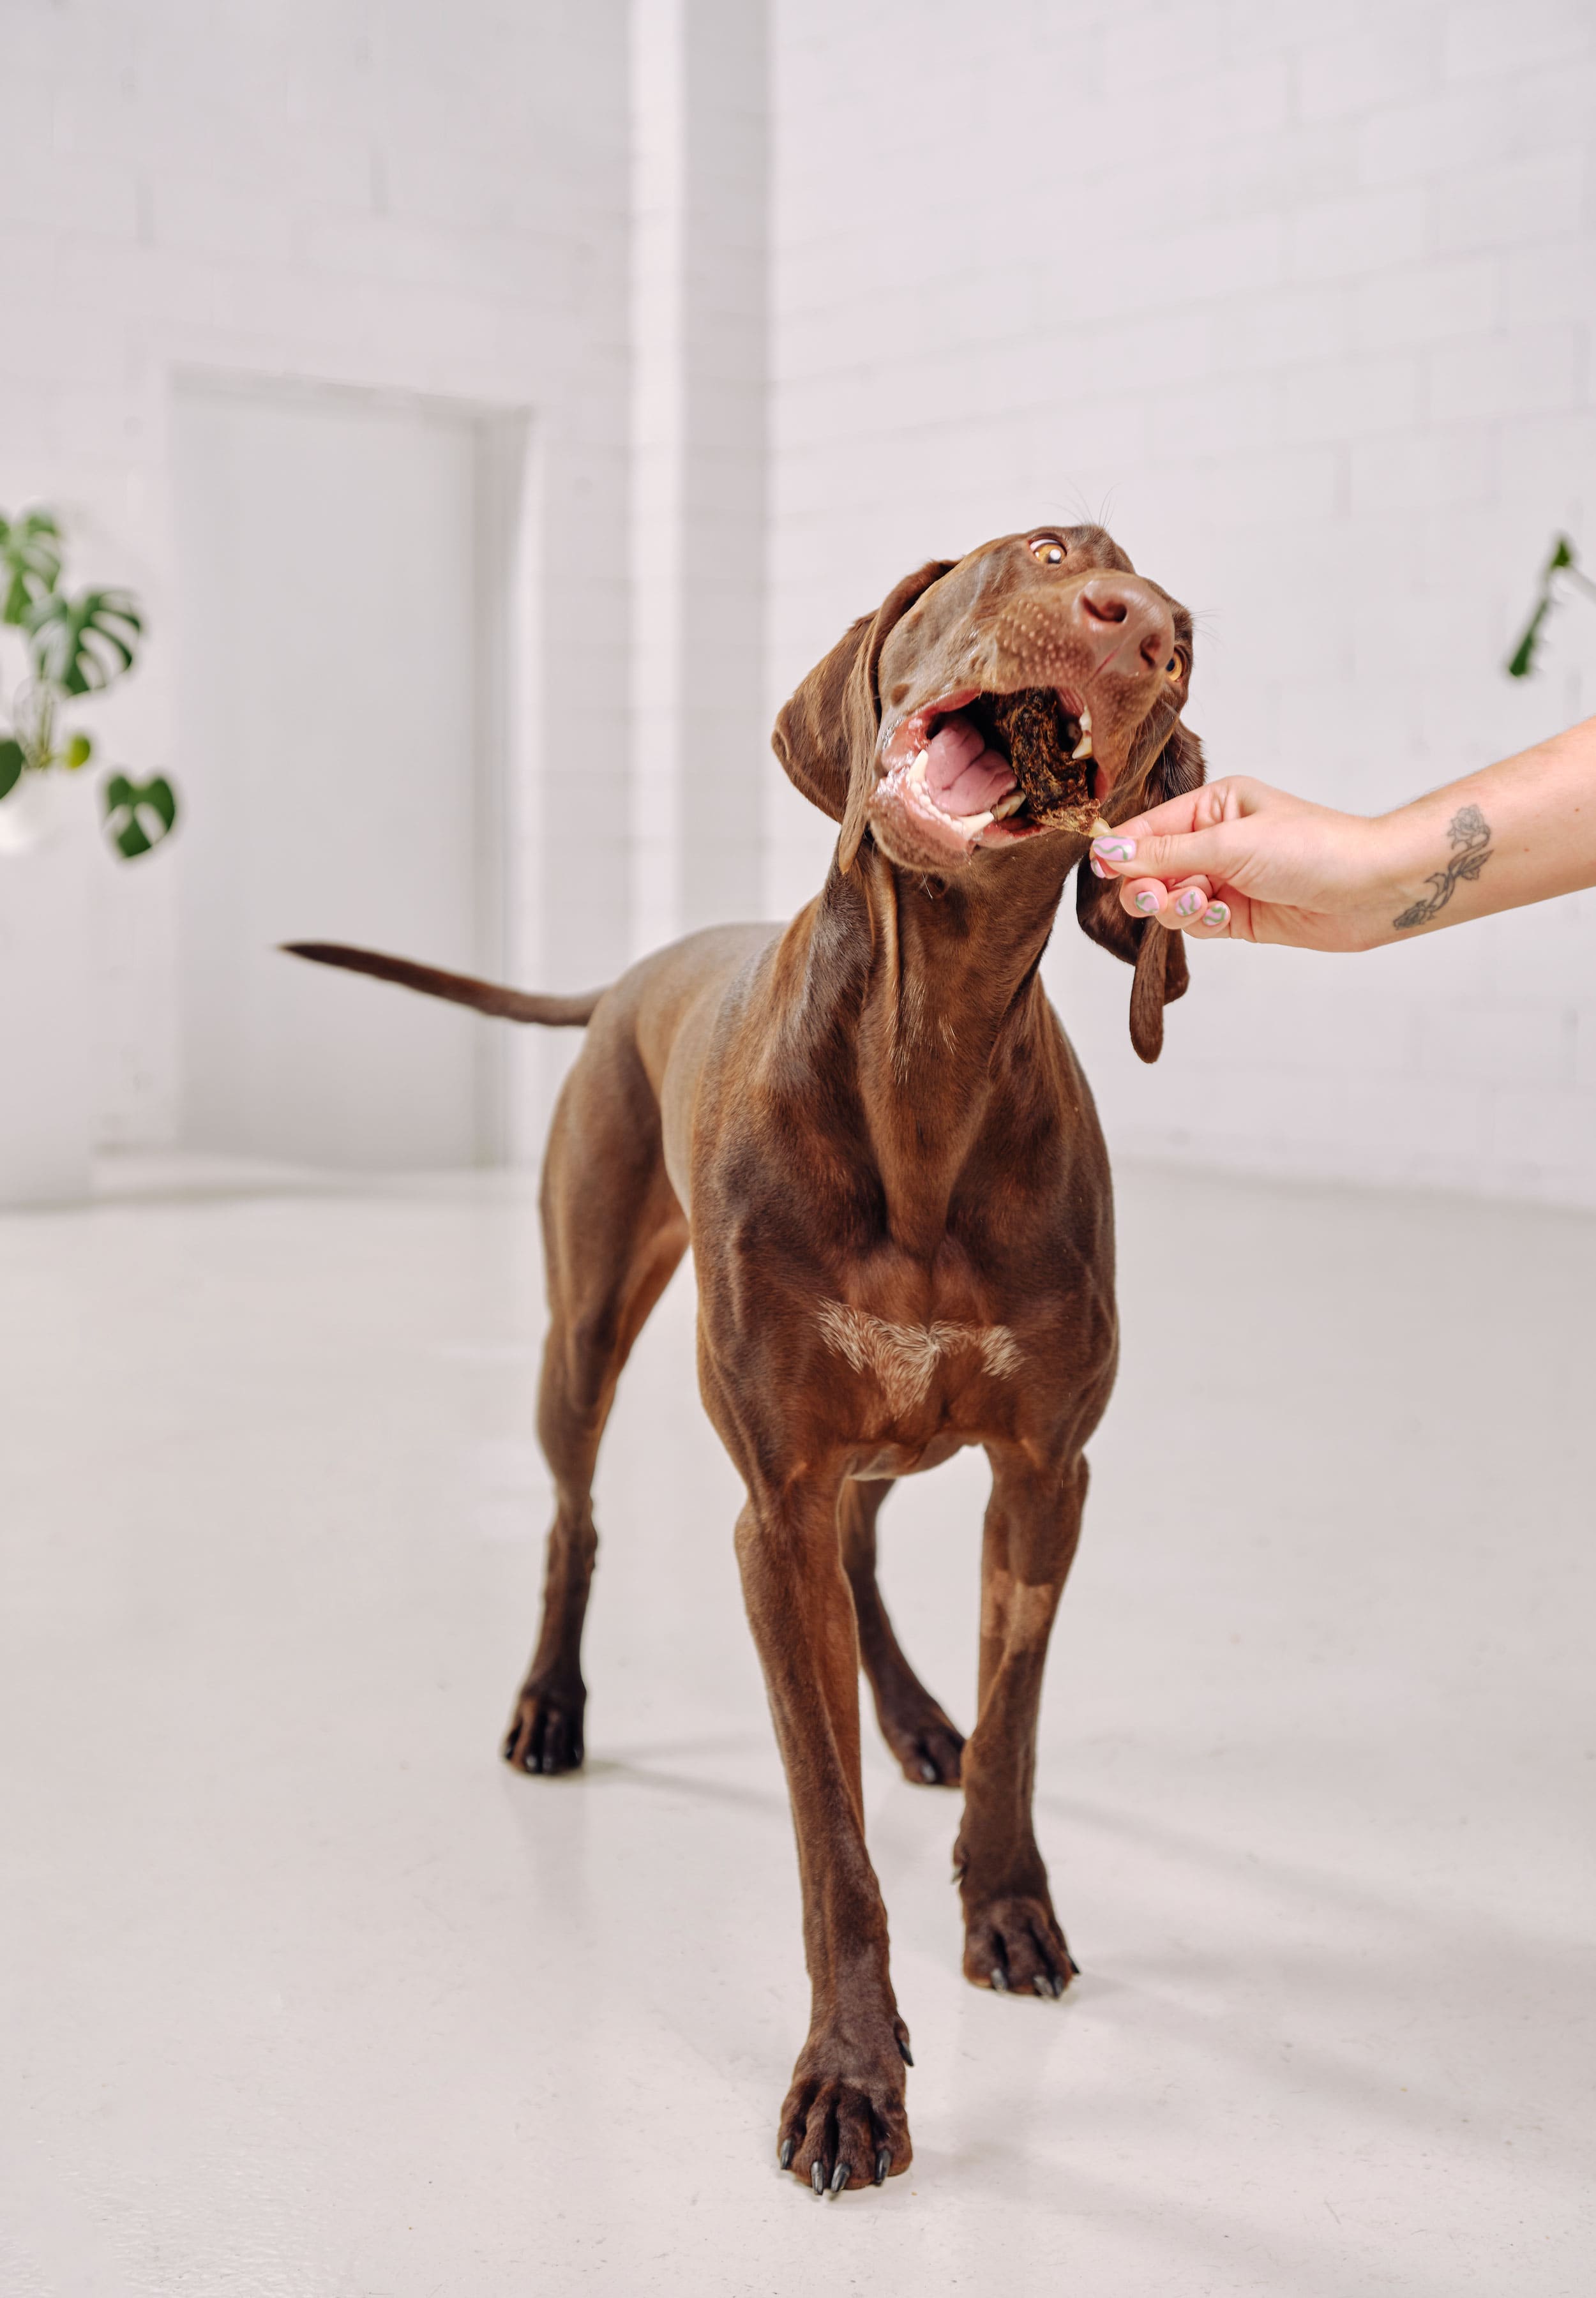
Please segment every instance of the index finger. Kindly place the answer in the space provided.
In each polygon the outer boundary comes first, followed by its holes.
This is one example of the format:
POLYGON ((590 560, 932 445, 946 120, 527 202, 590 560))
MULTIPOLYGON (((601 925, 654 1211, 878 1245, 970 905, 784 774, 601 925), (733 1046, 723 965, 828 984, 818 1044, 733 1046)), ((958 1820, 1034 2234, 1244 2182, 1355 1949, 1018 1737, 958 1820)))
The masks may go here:
POLYGON ((1146 836, 1187 834, 1197 829, 1210 827, 1213 819, 1211 803, 1205 808, 1203 801, 1211 797, 1208 786, 1200 786, 1195 789, 1184 792, 1113 828, 1113 837, 1137 839, 1146 836))

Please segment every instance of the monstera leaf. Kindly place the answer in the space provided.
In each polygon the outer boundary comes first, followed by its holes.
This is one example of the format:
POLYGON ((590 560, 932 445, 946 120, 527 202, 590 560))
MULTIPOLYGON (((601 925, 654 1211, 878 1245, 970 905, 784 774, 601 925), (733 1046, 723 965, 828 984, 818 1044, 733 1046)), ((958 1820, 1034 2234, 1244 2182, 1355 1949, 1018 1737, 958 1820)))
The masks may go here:
POLYGON ((62 565, 59 525, 50 513, 33 509, 11 521, 0 513, 0 623, 17 626, 24 623, 31 608, 54 590, 62 565))
POLYGON ((51 591, 35 601, 23 620, 31 641, 37 677, 68 694, 81 695, 103 689, 133 665, 135 647, 143 631, 143 621, 132 596, 123 590, 93 590, 70 597, 51 591))
MULTIPOLYGON (((107 689, 133 666, 145 631, 137 599, 124 588, 92 588, 73 595, 60 588, 63 557, 61 528, 53 512, 36 507, 12 518, 0 513, 0 624, 19 628, 31 658, 32 676, 17 684, 10 698, 9 723, 0 727, 0 801, 6 799, 27 773, 79 773, 94 755, 94 740, 84 732, 67 732, 59 725, 64 702, 107 689)), ((118 852, 129 860, 149 852, 170 834, 178 818, 178 799, 170 781, 160 774, 140 783, 120 773, 111 775, 102 789, 108 836, 118 852)))
POLYGON ((148 852, 171 831, 178 815, 177 798, 170 782, 159 774, 140 784, 120 773, 111 776, 104 786, 103 796, 108 831, 120 853, 129 860, 148 852))

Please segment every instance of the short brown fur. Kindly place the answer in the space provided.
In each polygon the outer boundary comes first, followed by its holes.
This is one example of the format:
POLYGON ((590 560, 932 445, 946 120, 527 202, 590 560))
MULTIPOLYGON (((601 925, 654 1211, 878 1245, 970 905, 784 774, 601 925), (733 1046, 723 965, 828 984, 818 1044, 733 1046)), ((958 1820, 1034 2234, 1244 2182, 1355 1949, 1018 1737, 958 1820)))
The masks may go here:
MULTIPOLYGON (((1118 1356, 1109 1163, 1085 1079, 1039 982, 1038 963, 1082 837, 1057 830, 930 873, 883 799, 880 755, 896 715, 967 683, 994 694, 1065 680, 1089 702, 1111 821, 1201 780, 1201 749, 1178 722, 1190 663, 1190 621, 1096 529, 1047 530, 1067 550, 1062 568, 1038 564, 1034 537, 1011 536, 908 577, 808 676, 780 715, 773 746, 794 782, 843 826, 826 886, 788 928, 729 927, 695 935, 641 963, 599 997, 553 1121, 542 1188, 550 1312, 538 1420, 557 1494, 540 1634, 503 1751, 522 1770, 558 1773, 583 1761, 585 1698, 579 1650, 596 1545, 590 1492, 600 1442, 626 1355, 690 1241, 698 1269, 699 1387, 747 1490, 735 1546, 793 1804, 813 2011, 776 2129, 781 2162, 815 2186, 863 2186, 908 2166, 907 2035, 889 1971, 887 1914, 864 1843, 857 1682, 863 1663, 885 1738, 911 1781, 963 1786, 955 1861, 964 1917, 963 1974, 976 1986, 1053 1996, 1075 1973, 1030 1821, 1038 1707, 1049 1632, 1078 1540, 1087 1478, 1084 1448, 1107 1402, 1118 1356), (967 1743, 903 1656, 875 1583, 875 1519, 891 1483, 978 1443, 993 1471, 983 1544, 977 1722, 967 1743), (1115 608, 1141 651, 1105 651, 1115 608), (1153 657, 1179 642, 1179 681, 1153 657)), ((1081 873, 1077 909, 1085 930, 1136 966, 1131 1026, 1140 1053, 1156 1054, 1164 1000, 1187 986, 1178 938, 1125 918, 1113 886, 1081 873)), ((458 997, 463 983, 382 959, 372 969, 458 997)), ((578 1021, 591 1001, 522 1000, 528 1018, 578 1021)), ((303 954, 360 967, 369 955, 315 944, 303 954)))

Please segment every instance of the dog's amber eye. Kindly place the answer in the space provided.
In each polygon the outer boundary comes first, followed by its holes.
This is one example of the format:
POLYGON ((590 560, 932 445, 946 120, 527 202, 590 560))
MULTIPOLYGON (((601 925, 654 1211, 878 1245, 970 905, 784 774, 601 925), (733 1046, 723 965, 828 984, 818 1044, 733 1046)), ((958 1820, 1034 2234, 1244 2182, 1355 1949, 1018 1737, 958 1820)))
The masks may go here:
POLYGON ((1040 563, 1054 565, 1061 564, 1066 555, 1065 547, 1054 536, 1040 536, 1032 540, 1029 547, 1033 557, 1040 563))
POLYGON ((1178 681, 1183 674, 1184 665, 1181 656, 1176 654, 1170 657, 1164 666, 1165 675, 1172 681, 1178 681))

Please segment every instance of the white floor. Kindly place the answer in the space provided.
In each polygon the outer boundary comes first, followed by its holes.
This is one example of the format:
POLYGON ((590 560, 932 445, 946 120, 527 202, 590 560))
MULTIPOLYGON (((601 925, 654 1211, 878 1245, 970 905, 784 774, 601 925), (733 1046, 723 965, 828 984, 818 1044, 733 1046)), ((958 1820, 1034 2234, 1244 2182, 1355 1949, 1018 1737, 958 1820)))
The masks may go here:
MULTIPOLYGON (((495 1748, 533 1626, 545 1494, 529 1427, 541 1281, 531 1188, 490 1178, 355 1187, 131 1170, 96 1211, 0 1221, 3 1866, 0 2286, 15 2297, 523 2298, 523 2294, 1079 2294, 1079 2298, 1587 2293, 1592 2286, 1592 1560, 1594 1221, 1543 1212, 1132 1174, 1121 1181, 1127 1354, 1050 1673, 1039 1826, 1083 1980, 1062 2005, 975 1994, 959 1980, 951 1796, 906 1785, 869 1739, 871 1835, 893 1920, 898 1996, 914 2032, 914 2171, 883 2190, 820 2203, 775 2170, 772 2135, 805 2010, 791 1836, 731 1554, 735 1486, 692 1395, 689 1295, 679 1282, 640 1347, 613 1426, 600 1491, 604 1547, 589 1643, 591 1763, 575 1780, 512 1777, 495 1748)), ((969 1724, 981 1474, 969 1459, 897 1494, 886 1517, 888 1593, 927 1681, 969 1724)))

